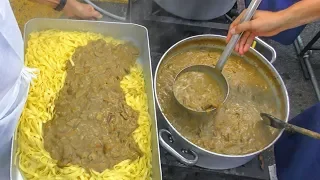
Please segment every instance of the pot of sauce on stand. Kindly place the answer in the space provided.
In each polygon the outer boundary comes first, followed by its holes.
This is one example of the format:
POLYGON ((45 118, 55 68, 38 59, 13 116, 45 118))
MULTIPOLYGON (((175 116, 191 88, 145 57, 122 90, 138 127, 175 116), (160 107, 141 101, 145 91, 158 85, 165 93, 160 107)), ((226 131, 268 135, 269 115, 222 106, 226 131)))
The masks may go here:
POLYGON ((168 126, 168 129, 160 129, 159 134, 160 144, 170 153, 183 163, 187 165, 194 165, 211 169, 228 169, 240 166, 248 162, 261 152, 267 149, 275 143, 281 135, 283 131, 278 131, 264 125, 260 120, 260 112, 266 112, 286 121, 288 121, 289 111, 289 100, 286 88, 280 76, 271 63, 275 61, 276 57, 276 53, 273 48, 261 40, 257 38, 256 41, 271 52, 272 58, 270 62, 256 50, 251 48, 243 58, 236 54, 232 54, 225 67, 222 72, 226 78, 230 86, 230 92, 229 97, 222 107, 218 108, 217 112, 202 119, 195 114, 191 114, 181 108, 175 99, 173 93, 173 83, 176 76, 181 70, 189 66, 198 64, 209 65, 215 64, 226 44, 224 36, 216 35, 199 35, 184 39, 172 46, 162 57, 156 69, 154 84, 157 103, 168 126), (170 142, 165 141, 165 136, 170 137, 172 141, 170 142))

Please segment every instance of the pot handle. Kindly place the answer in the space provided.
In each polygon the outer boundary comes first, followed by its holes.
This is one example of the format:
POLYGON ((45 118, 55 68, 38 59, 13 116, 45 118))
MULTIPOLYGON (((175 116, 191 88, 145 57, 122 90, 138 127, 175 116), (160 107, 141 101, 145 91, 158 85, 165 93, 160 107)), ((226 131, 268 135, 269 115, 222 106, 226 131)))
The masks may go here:
POLYGON ((256 43, 257 42, 264 47, 270 51, 272 55, 272 57, 270 61, 271 65, 272 64, 276 61, 276 53, 275 49, 268 44, 259 38, 257 36, 255 39, 256 43))
POLYGON ((198 156, 194 151, 190 150, 188 150, 194 157, 194 159, 190 160, 186 158, 179 153, 166 142, 162 137, 165 133, 171 136, 172 136, 170 132, 171 131, 169 131, 165 129, 160 129, 159 132, 159 138, 161 146, 167 150, 167 151, 181 162, 189 166, 191 166, 195 165, 198 161, 198 156))

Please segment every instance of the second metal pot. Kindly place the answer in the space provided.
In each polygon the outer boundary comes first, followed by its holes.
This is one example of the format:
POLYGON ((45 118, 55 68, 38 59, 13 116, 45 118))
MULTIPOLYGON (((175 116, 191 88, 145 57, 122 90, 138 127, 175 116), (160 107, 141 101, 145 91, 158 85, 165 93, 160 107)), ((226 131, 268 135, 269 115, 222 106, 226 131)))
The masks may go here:
POLYGON ((188 19, 195 20, 209 20, 223 15, 229 11, 234 5, 236 1, 237 0, 154 0, 157 4, 167 11, 177 16, 188 19))

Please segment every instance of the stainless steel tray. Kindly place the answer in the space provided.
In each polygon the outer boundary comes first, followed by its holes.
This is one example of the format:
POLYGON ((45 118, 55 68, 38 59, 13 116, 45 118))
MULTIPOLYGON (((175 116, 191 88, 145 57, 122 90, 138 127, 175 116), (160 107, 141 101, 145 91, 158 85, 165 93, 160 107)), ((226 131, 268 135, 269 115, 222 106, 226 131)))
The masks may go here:
MULTIPOLYGON (((94 21, 87 21, 60 19, 38 19, 33 19, 28 22, 25 26, 24 37, 24 45, 26 50, 29 34, 35 31, 38 31, 50 29, 57 29, 65 31, 88 31, 101 34, 106 36, 110 36, 119 39, 133 42, 139 49, 141 54, 138 59, 138 63, 142 66, 144 75, 148 100, 149 112, 151 119, 152 127, 151 131, 152 135, 152 179, 161 180, 162 178, 160 162, 160 157, 159 148, 156 116, 153 83, 151 64, 150 51, 149 45, 148 30, 143 26, 135 24, 123 23, 104 22, 94 21)), ((12 141, 11 156, 10 179, 13 180, 22 180, 23 178, 18 167, 13 163, 17 147, 18 145, 16 141, 12 141)))

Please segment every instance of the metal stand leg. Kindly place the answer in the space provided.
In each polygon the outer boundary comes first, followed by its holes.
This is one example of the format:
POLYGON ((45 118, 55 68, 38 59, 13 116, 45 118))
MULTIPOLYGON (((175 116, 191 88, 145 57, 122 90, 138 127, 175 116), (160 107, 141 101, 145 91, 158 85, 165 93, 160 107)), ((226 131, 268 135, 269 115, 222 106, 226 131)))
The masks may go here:
POLYGON ((299 55, 300 56, 302 57, 306 52, 307 54, 307 50, 308 52, 317 41, 320 37, 320 30, 316 35, 305 47, 306 48, 303 48, 299 55))
POLYGON ((320 92, 318 83, 311 64, 309 60, 310 57, 312 53, 311 49, 318 49, 316 48, 311 48, 320 37, 320 32, 318 32, 316 36, 303 48, 303 43, 301 38, 300 35, 294 43, 295 48, 297 52, 299 61, 300 61, 303 72, 305 79, 311 79, 312 83, 316 93, 316 95, 319 101, 320 101, 320 92))
MULTIPOLYGON (((301 50, 303 47, 302 41, 300 36, 298 36, 298 37, 294 42, 294 46, 297 53, 298 59, 300 63, 300 65, 302 69, 303 75, 306 80, 309 80, 310 79, 310 75, 308 71, 307 67, 303 58, 304 57, 300 57, 299 55, 301 51, 301 50)), ((308 56, 310 55, 305 55, 308 56)))

